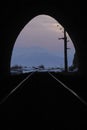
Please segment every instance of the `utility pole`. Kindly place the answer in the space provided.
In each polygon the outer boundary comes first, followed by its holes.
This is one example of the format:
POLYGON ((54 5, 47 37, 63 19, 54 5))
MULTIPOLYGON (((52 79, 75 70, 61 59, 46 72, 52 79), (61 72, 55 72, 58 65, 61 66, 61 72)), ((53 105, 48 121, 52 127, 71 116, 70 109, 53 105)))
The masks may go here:
POLYGON ((65 57, 64 58, 65 68, 65 72, 68 72, 68 66, 67 53, 67 38, 65 28, 64 31, 64 53, 65 57))
POLYGON ((68 72, 68 65, 67 52, 67 38, 65 28, 64 30, 64 37, 63 38, 59 38, 59 40, 63 39, 64 41, 64 62, 65 72, 68 72))

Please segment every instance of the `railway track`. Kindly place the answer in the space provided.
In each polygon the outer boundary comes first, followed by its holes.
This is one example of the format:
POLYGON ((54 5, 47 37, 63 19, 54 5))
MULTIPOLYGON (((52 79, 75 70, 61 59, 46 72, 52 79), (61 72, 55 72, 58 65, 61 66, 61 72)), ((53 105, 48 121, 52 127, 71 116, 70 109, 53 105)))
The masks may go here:
POLYGON ((0 102, 0 104, 4 103, 15 91, 16 93, 16 89, 17 90, 28 80, 29 80, 34 73, 33 71, 32 73, 31 73, 24 79, 13 89, 8 93, 6 95, 0 102))
MULTIPOLYGON (((74 95, 81 103, 84 104, 85 106, 87 106, 87 102, 75 92, 71 89, 61 81, 53 75, 51 72, 48 72, 49 75, 50 75, 51 78, 53 78, 55 81, 56 82, 61 85, 60 86, 56 86, 56 87, 60 87, 61 86, 62 88, 66 89, 67 91, 69 91, 70 94, 74 95)), ((0 104, 3 104, 12 94, 16 93, 16 91, 26 83, 27 80, 29 82, 29 81, 35 73, 35 72, 30 73, 25 79, 24 79, 13 89, 0 101, 0 104)), ((25 86, 25 87, 27 87, 25 86)), ((43 77, 44 78, 44 77, 43 77)), ((44 80, 44 79, 43 79, 44 80)))
POLYGON ((31 73, 24 79, 13 89, 1 100, 0 105, 0 115, 1 119, 12 120, 23 120, 27 119, 36 121, 39 120, 62 120, 68 122, 71 120, 76 122, 78 120, 82 122, 83 121, 84 122, 85 118, 87 122, 87 104, 85 100, 81 98, 78 94, 71 89, 61 81, 60 81, 58 77, 55 76, 55 74, 49 72, 47 73, 42 73, 35 72, 31 73))

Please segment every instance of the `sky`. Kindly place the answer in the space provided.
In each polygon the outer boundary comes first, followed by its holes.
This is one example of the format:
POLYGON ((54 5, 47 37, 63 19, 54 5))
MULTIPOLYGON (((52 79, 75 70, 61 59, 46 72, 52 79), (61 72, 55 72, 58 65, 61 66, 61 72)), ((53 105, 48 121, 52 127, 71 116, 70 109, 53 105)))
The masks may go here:
MULTIPOLYGON (((42 64, 46 67, 64 67, 64 40, 57 39, 63 37, 64 34, 63 33, 64 28, 53 18, 47 15, 39 15, 35 17, 34 17, 22 30, 16 40, 13 51, 12 56, 11 62, 11 66, 16 65, 20 65, 29 67, 31 66, 35 66, 42 65, 42 64)), ((74 54, 75 51, 74 46, 67 32, 67 37, 69 41, 69 42, 67 43, 69 50, 67 50, 68 58, 68 65, 70 66, 72 63, 73 58, 74 54)))

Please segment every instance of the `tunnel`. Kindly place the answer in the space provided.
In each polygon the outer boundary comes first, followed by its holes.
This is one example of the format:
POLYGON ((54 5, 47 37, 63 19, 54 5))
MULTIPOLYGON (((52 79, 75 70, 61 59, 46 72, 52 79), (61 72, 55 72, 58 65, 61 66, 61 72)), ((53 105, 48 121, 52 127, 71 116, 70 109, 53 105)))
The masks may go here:
MULTIPOLYGON (((87 123, 87 91, 86 87, 87 81, 87 30, 87 8, 85 8, 86 3, 81 2, 77 3, 72 0, 68 1, 50 0, 45 0, 41 1, 37 0, 36 1, 32 0, 28 0, 18 1, 14 0, 16 1, 4 1, 0 2, 0 60, 1 58, 0 67, 0 105, 2 104, 2 106, 0 106, 0 111, 1 120, 2 120, 7 123, 8 119, 10 119, 10 121, 14 120, 14 116, 16 120, 16 122, 22 120, 26 121, 26 114, 29 120, 34 117, 38 117, 38 112, 41 120, 41 113, 46 116, 46 112, 50 113, 51 116, 53 112, 53 117, 55 117, 51 119, 53 120, 61 117, 62 120, 64 118, 63 122, 64 120, 65 125, 70 125, 70 130, 74 125, 76 129, 76 125, 77 123, 80 127, 82 122, 82 129, 85 123, 86 125, 87 123), (16 88, 21 85, 16 82, 17 81, 21 79, 23 79, 20 81, 23 81, 24 77, 17 77, 12 79, 11 75, 10 74, 10 69, 12 54, 15 44, 15 42, 18 36, 27 23, 35 17, 42 14, 48 15, 50 16, 58 21, 65 29, 69 35, 74 45, 77 54, 78 60, 78 76, 74 78, 68 76, 68 80, 64 74, 64 76, 58 75, 58 77, 64 80, 67 86, 67 82, 71 88, 68 89, 74 92, 75 90, 74 96, 68 91, 62 87, 55 87, 59 84, 52 77, 51 79, 49 73, 47 77, 42 72, 39 76, 39 73, 35 73, 35 75, 33 75, 33 81, 32 78, 29 82, 28 81, 23 89, 21 89, 22 87, 15 92, 16 88), (28 107, 28 103, 33 104, 33 107, 29 105, 28 107), (43 83, 45 87, 45 89, 44 90, 42 86, 43 83), (42 82, 43 80, 41 79, 46 79, 44 80, 48 82, 42 82), (35 87, 31 92, 32 86, 35 87), (53 98, 56 99, 56 95, 58 100, 53 100, 53 98), (39 93, 39 89, 41 89, 41 93, 39 93), (84 101, 86 102, 86 106, 84 105, 84 101), (57 102, 58 103, 58 105, 57 109, 56 107, 57 102), (16 83, 16 87, 15 85, 14 81, 14 79, 16 83), (44 109, 45 108, 45 112, 42 112, 44 109), (39 87, 37 88, 38 84, 39 82, 39 87), (45 96, 44 92, 45 92, 47 96, 45 96), (58 111, 58 115, 57 118, 56 117, 58 111), (52 87, 50 87, 50 83, 52 87), (50 101, 52 101, 51 105, 50 101), (61 105, 59 105, 60 104, 62 104, 62 108, 61 105), (82 102, 79 101, 82 100, 82 102), (31 80, 31 85, 30 83, 31 80), (39 95, 41 96, 36 96, 39 95), (53 107, 50 106, 52 105, 53 107), (33 117, 32 116, 33 112, 33 117), (18 116, 19 118, 16 117, 18 116), (47 87, 48 84, 48 88, 47 87), (49 98, 49 102, 48 101, 49 98)), ((62 121, 61 119, 61 123, 57 121, 57 125, 64 126, 62 121)), ((35 122, 38 121, 37 118, 35 118, 35 122)), ((30 123, 28 120, 28 125, 29 127, 30 123)), ((33 125, 36 129, 36 125, 33 124, 32 127, 33 125)), ((49 117, 46 117, 50 120, 50 115, 49 117)), ((23 121, 24 127, 26 126, 23 121)), ((43 124, 42 127, 44 126, 43 124)))
POLYGON ((1 58, 0 67, 0 78, 7 78, 10 74, 10 68, 12 52, 14 47, 15 42, 19 34, 26 24, 37 15, 44 14, 49 15, 59 21, 60 24, 65 28, 74 44, 77 54, 78 58, 79 70, 79 74, 84 77, 87 77, 87 70, 86 65, 87 67, 87 62, 86 41, 87 43, 86 34, 87 30, 86 29, 86 20, 83 19, 86 19, 86 14, 85 10, 82 10, 82 4, 79 3, 67 2, 64 3, 55 1, 48 1, 50 0, 42 2, 36 1, 37 2, 29 1, 31 2, 25 1, 20 3, 16 2, 6 2, 1 4, 0 7, 1 18, 0 23, 0 60, 1 58))

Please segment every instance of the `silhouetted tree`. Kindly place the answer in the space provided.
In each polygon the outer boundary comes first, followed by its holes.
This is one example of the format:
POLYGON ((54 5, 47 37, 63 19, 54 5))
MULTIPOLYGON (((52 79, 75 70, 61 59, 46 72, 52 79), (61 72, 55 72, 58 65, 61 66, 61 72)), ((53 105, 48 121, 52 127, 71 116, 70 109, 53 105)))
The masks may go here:
POLYGON ((78 58, 76 53, 75 51, 73 62, 73 66, 74 68, 78 68, 78 58))
POLYGON ((44 65, 39 65, 39 67, 38 65, 39 69, 44 69, 45 68, 44 65))
POLYGON ((15 65, 10 68, 13 70, 21 69, 24 68, 20 65, 19 67, 19 65, 15 65))
POLYGON ((69 70, 72 71, 77 68, 78 68, 78 58, 76 52, 75 52, 72 64, 73 65, 69 67, 69 70))

